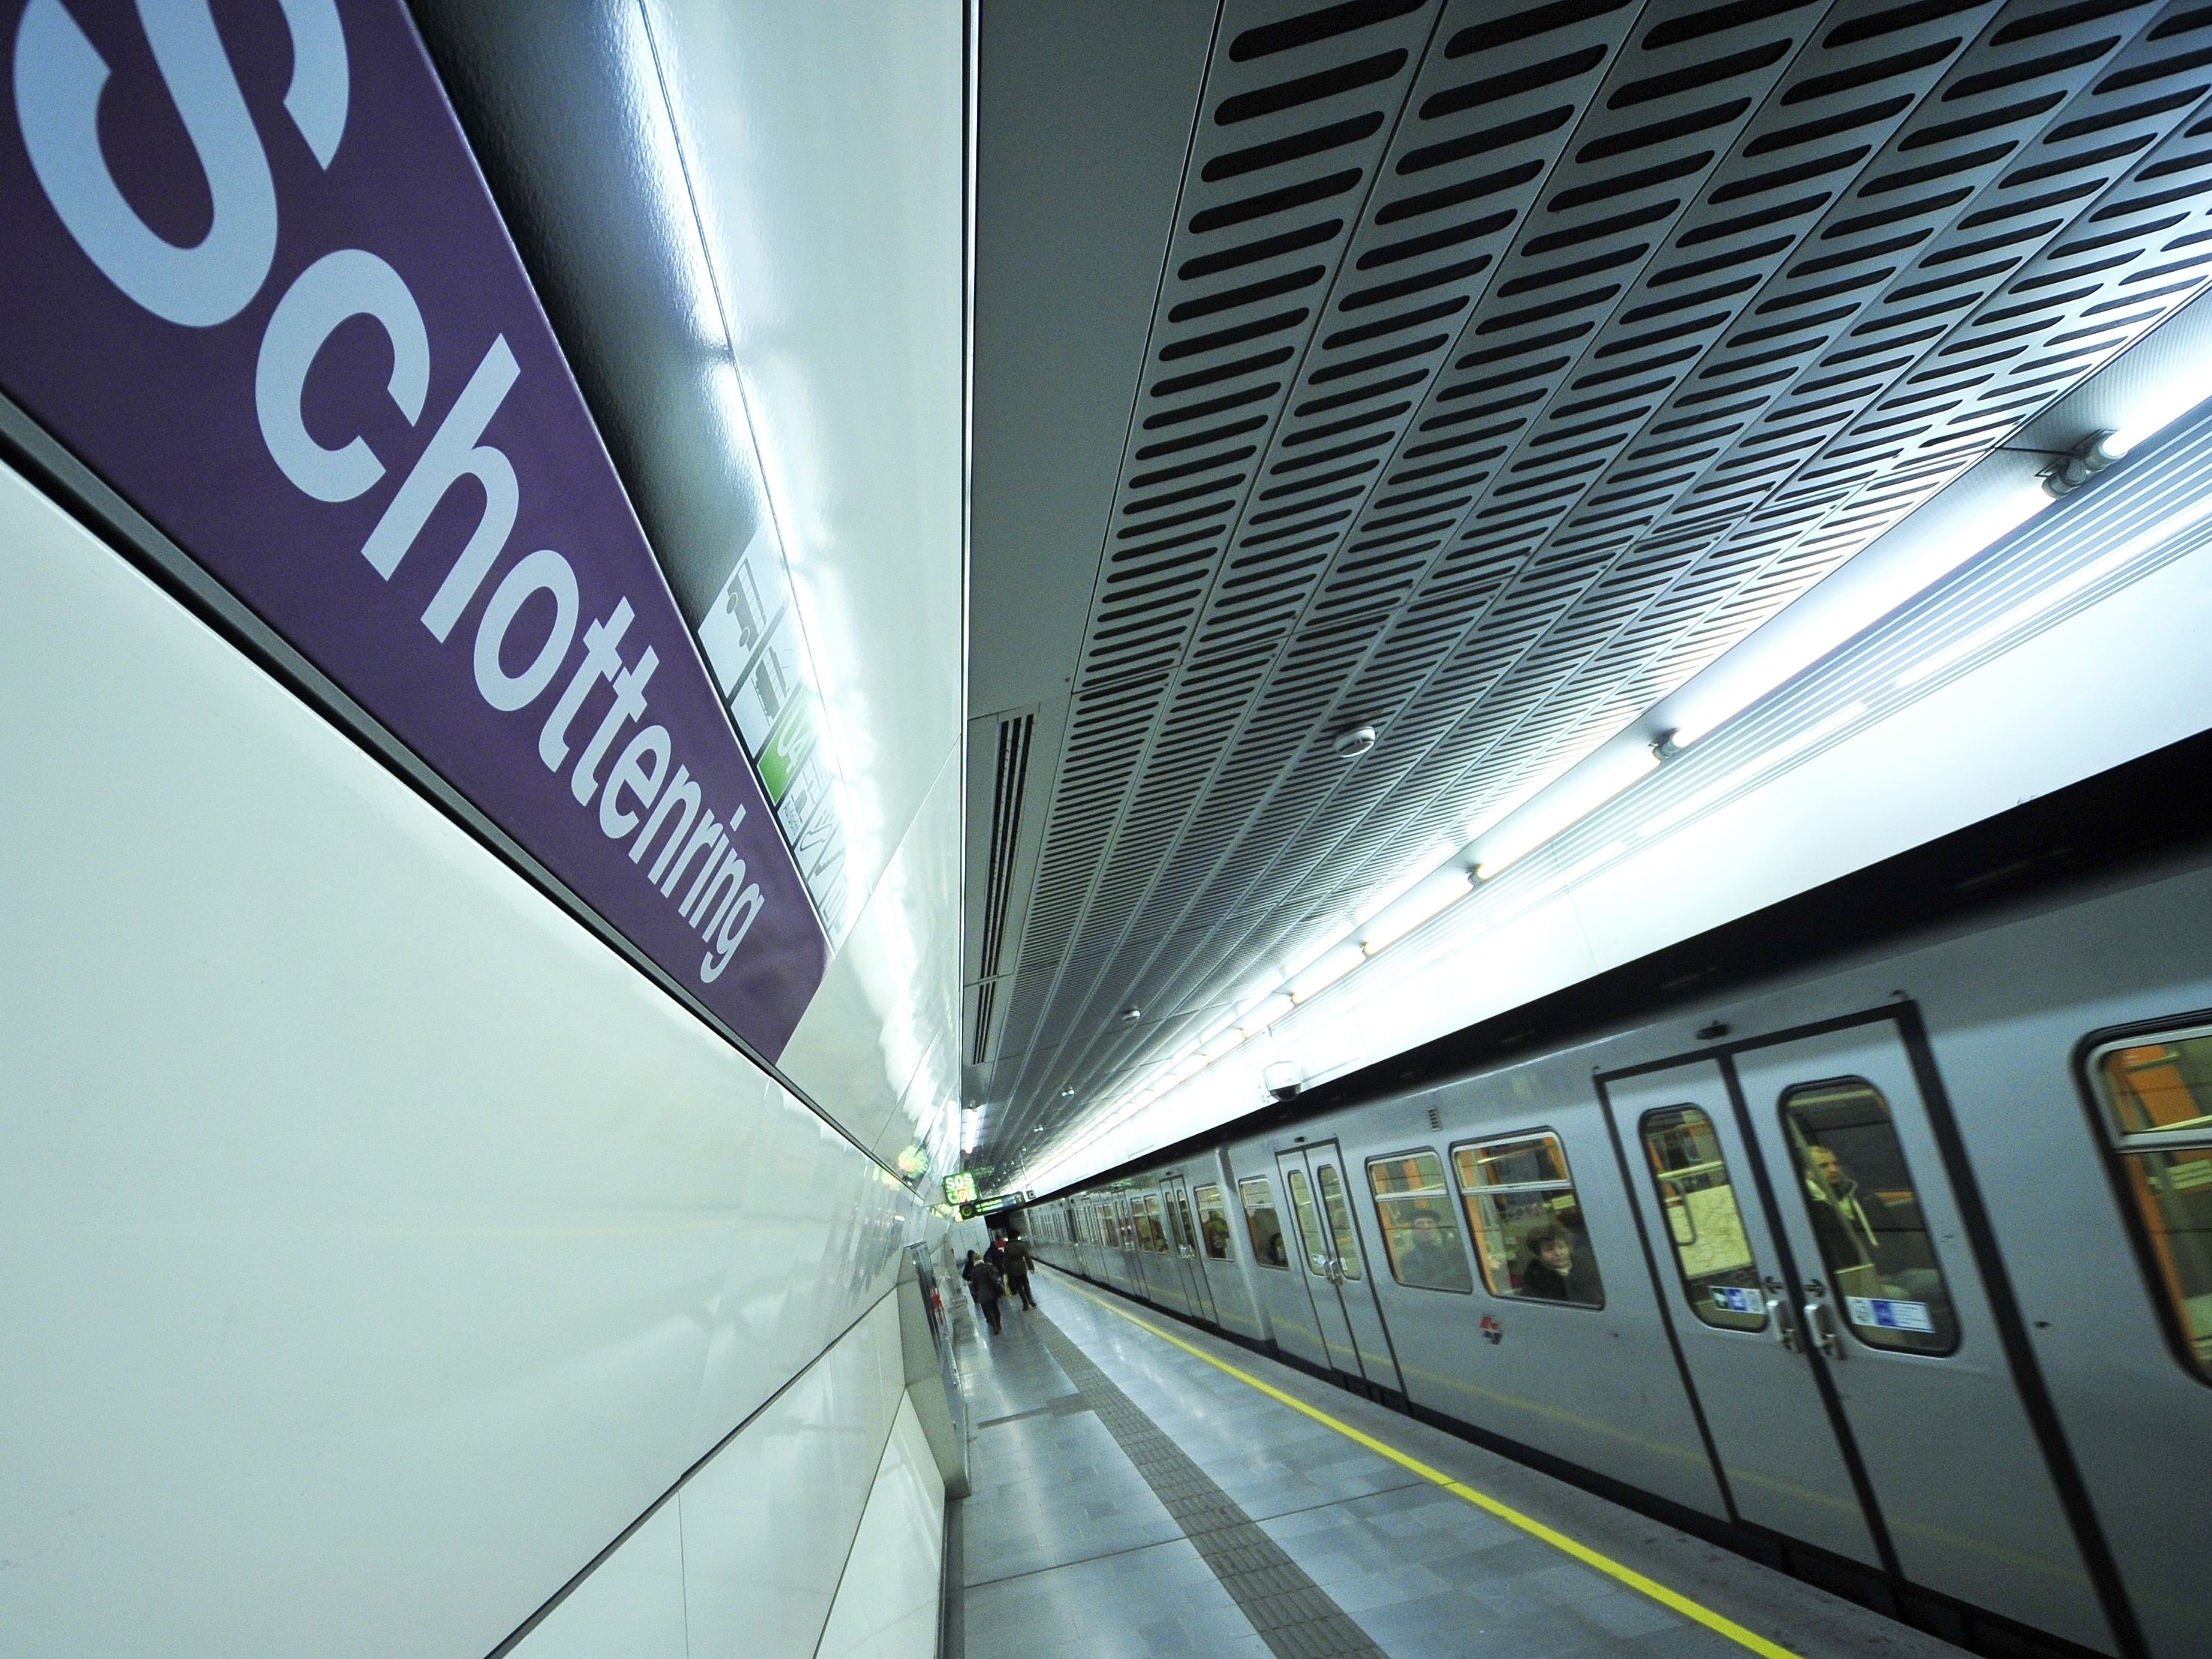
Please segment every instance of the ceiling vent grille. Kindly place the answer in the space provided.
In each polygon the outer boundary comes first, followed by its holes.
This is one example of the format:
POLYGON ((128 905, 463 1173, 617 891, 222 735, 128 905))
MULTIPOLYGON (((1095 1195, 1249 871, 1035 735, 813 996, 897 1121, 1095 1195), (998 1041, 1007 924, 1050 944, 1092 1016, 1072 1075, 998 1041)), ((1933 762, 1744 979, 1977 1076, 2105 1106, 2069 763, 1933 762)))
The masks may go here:
POLYGON ((985 1061, 1004 949, 1006 923, 1012 890, 1015 861, 1035 722, 1033 714, 1000 720, 999 724, 980 957, 980 981, 971 1048, 971 1062, 980 1065, 985 1061))
POLYGON ((1022 1061, 1000 1060, 1005 1097, 1045 1110, 1065 1085, 1093 1102, 1172 1041, 1173 1013, 1232 1000, 1326 914, 1673 689, 2203 289, 2212 273, 2212 9, 2118 0, 1578 0, 1509 9, 1496 0, 1305 7, 1225 0, 1137 393, 1021 955, 1022 1061), (1358 722, 1387 734, 1356 766, 1326 762, 1326 734, 1358 722), (1132 1003, 1164 1017, 1130 1029, 1110 1016, 1132 1003))

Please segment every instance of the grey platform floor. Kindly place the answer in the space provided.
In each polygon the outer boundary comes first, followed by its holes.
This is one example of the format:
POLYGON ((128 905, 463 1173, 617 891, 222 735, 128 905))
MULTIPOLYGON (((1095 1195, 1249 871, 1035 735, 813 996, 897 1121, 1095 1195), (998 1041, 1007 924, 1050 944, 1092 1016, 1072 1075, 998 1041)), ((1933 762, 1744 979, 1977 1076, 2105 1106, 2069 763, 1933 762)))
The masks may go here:
POLYGON ((1521 1659, 1737 1659, 1753 1650, 1623 1584, 1107 1310, 1118 1305, 1676 1591, 1803 1659, 1936 1659, 1960 1650, 1097 1288, 1041 1271, 1035 1313, 1010 1304, 1000 1337, 983 1335, 965 1302, 957 1322, 969 1413, 973 1494, 962 1506, 964 1659, 1204 1655, 1208 1659, 1384 1654, 1394 1659, 1496 1655, 1521 1659))

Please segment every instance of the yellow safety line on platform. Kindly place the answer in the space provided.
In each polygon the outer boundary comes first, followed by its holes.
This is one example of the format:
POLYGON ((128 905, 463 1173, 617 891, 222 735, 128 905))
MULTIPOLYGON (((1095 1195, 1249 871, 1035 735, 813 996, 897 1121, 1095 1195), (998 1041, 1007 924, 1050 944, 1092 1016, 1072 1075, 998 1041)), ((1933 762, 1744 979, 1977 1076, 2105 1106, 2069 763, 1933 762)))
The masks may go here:
POLYGON ((1391 1462, 1766 1659, 1801 1659, 1796 1653, 1568 1535, 1285 1391, 1149 1322, 1060 1277, 1079 1295, 1391 1462))

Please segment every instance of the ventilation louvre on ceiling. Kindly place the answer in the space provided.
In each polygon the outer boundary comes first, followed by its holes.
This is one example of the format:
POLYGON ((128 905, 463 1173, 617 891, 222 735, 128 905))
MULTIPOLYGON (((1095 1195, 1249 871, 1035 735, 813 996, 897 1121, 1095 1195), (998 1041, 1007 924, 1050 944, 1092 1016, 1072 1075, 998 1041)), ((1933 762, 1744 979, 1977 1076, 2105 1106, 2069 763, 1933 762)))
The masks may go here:
POLYGON ((1000 720, 998 731, 980 957, 980 985, 971 1043, 971 1061, 979 1065, 985 1061, 1003 953, 1006 922, 1013 889, 1013 873, 1035 722, 1033 714, 1000 720))
POLYGON ((1018 1136, 1068 1087, 1102 1099, 1199 1011, 1237 997, 1341 903, 1686 679, 2201 290, 2212 271, 2212 9, 2087 0, 1685 0, 1297 5, 1228 0, 1177 205, 1003 1039, 994 1127, 1018 1136), (1353 767, 1321 763, 1315 744, 1353 720, 1382 727, 1385 741, 1353 767), (1133 1029, 1110 1017, 1132 1004, 1164 1017, 1133 1029))

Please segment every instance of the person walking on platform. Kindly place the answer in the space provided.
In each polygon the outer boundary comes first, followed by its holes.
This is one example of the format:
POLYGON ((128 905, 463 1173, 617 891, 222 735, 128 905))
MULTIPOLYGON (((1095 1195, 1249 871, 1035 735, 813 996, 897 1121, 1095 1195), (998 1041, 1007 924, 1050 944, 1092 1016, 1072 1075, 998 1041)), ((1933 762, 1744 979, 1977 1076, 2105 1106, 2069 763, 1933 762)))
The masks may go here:
POLYGON ((1035 1261, 1025 1241, 1018 1235, 1009 1235, 1005 1247, 1006 1285, 1011 1294, 1018 1296, 1024 1308, 1033 1310, 1036 1305, 1030 1289, 1030 1273, 1035 1261))
POLYGON ((987 1256, 973 1262, 969 1283, 994 1336, 1002 1333, 1000 1304, 1005 1290, 1005 1282, 1000 1270, 987 1256))

